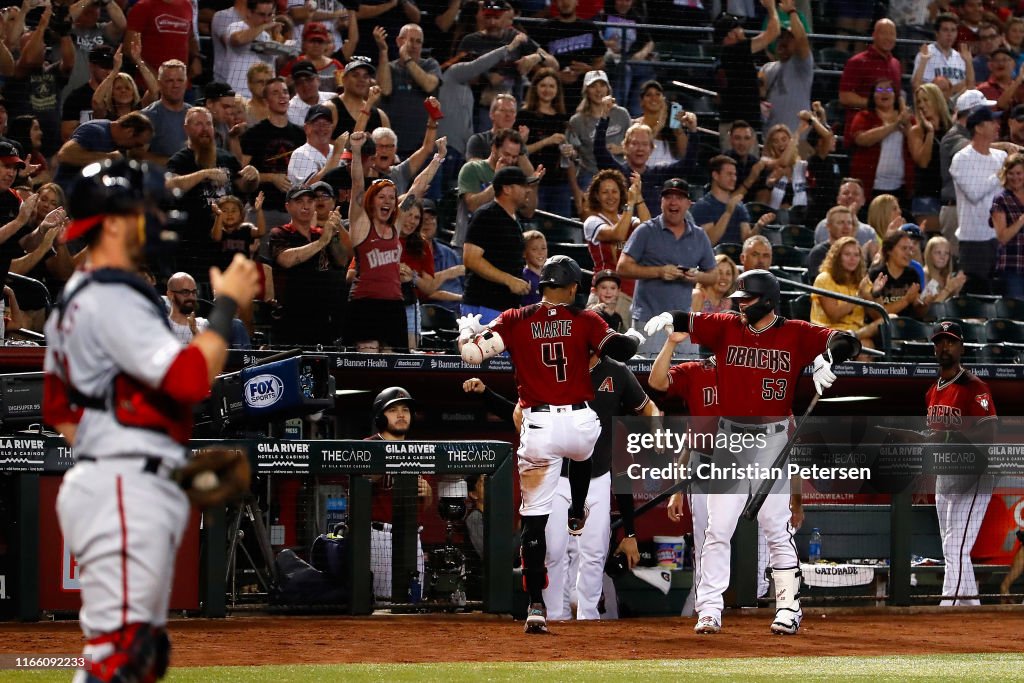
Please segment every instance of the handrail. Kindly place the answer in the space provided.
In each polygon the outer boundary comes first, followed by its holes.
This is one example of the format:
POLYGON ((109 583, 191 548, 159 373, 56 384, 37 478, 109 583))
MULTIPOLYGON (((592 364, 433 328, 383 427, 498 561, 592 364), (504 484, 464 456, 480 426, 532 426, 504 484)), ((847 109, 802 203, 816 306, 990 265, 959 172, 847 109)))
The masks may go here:
POLYGON ((880 313, 884 322, 879 328, 881 334, 882 350, 887 356, 891 350, 892 332, 889 314, 882 305, 872 301, 849 295, 843 294, 795 281, 780 281, 780 286, 791 287, 803 291, 851 303, 857 304, 876 311, 880 313))

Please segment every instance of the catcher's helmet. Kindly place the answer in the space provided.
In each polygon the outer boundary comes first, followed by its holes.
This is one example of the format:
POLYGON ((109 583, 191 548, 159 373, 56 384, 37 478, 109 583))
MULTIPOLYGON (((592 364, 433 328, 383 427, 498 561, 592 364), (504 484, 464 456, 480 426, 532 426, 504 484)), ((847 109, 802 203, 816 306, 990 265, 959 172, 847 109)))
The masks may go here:
POLYGON ((759 320, 770 312, 778 313, 781 296, 779 283, 775 275, 766 270, 760 269, 743 272, 739 277, 736 284, 737 289, 729 298, 750 298, 757 297, 761 299, 755 304, 747 308, 746 315, 749 321, 753 322, 759 320))
POLYGON ((546 286, 557 287, 567 287, 580 282, 583 274, 582 270, 576 261, 567 255, 556 255, 547 259, 542 268, 538 290, 542 291, 546 286))
POLYGON ((415 401, 407 390, 401 387, 396 386, 384 389, 378 394, 373 403, 373 417, 375 427, 379 430, 383 430, 387 425, 387 419, 384 414, 387 409, 392 406, 399 403, 407 403, 411 411, 415 405, 415 401))
POLYGON ((178 228, 184 223, 185 215, 177 210, 165 211, 161 209, 161 202, 182 196, 180 191, 166 192, 165 187, 166 177, 163 170, 143 162, 121 159, 92 163, 83 168, 68 194, 67 208, 72 220, 65 233, 65 239, 70 240, 82 237, 101 225, 106 215, 145 215, 145 254, 147 262, 154 271, 171 266, 173 253, 178 237, 178 228))

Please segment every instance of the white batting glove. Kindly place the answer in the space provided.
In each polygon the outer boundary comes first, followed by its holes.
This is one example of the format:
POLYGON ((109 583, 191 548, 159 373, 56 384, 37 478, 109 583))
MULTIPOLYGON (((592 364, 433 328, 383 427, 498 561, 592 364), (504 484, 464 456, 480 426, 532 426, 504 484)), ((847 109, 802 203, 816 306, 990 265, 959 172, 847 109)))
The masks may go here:
POLYGON ((664 329, 667 335, 674 332, 673 321, 673 315, 668 312, 664 312, 650 319, 643 328, 646 335, 651 336, 664 329))
POLYGON ((639 344, 643 344, 647 339, 638 331, 636 329, 630 328, 623 334, 626 336, 635 338, 638 340, 639 344))
POLYGON ((831 387, 836 379, 836 375, 832 371, 831 351, 826 351, 827 356, 820 353, 813 361, 813 381, 818 395, 822 395, 825 390, 831 387))
POLYGON ((474 338, 486 328, 480 323, 481 314, 475 314, 461 317, 457 319, 457 323, 459 330, 459 339, 462 341, 468 341, 474 338))

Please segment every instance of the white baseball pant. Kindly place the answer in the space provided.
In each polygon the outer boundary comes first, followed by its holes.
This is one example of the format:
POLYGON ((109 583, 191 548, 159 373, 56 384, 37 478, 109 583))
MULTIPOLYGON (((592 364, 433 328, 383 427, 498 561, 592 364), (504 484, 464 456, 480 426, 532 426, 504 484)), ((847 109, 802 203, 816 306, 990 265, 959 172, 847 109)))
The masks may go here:
POLYGON ((517 453, 522 501, 520 512, 521 516, 536 516, 552 514, 552 504, 559 481, 563 457, 582 462, 591 456, 601 430, 600 422, 596 413, 589 407, 575 409, 571 406, 559 406, 553 405, 544 410, 530 408, 524 409, 519 448, 517 453))
MULTIPOLYGON (((392 551, 393 537, 391 524, 385 522, 382 530, 371 527, 371 559, 370 564, 373 577, 373 586, 374 594, 379 600, 388 601, 392 600, 392 551)), ((417 565, 421 586, 423 585, 425 576, 425 565, 419 530, 417 536, 417 565)))
POLYGON ((975 598, 961 599, 955 596, 978 595, 978 586, 971 557, 971 552, 976 541, 992 495, 994 481, 992 476, 983 476, 968 484, 963 476, 937 475, 935 503, 945 564, 941 606, 970 605, 980 605, 980 600, 975 598))
POLYGON ((58 516, 64 540, 79 562, 82 604, 80 618, 84 634, 90 639, 134 623, 147 623, 158 628, 166 625, 176 554, 183 537, 190 511, 188 499, 180 487, 165 476, 143 472, 144 458, 112 458, 76 464, 64 477, 56 502, 58 516))
MULTIPOLYGON (((695 590, 695 610, 700 617, 711 616, 720 621, 724 604, 723 595, 729 584, 731 539, 746 501, 758 488, 760 480, 740 482, 739 493, 709 493, 707 497, 708 520, 701 554, 700 581, 695 590)), ((775 568, 786 569, 799 567, 799 562, 790 521, 788 482, 780 482, 767 498, 758 515, 758 520, 767 540, 770 565, 775 568)), ((765 434, 766 447, 762 449, 748 449, 738 453, 731 453, 726 449, 715 449, 714 464, 721 466, 734 462, 741 468, 749 464, 768 468, 786 444, 788 420, 762 425, 769 433, 765 434)), ((719 427, 727 433, 744 430, 744 426, 722 419, 719 427)))
POLYGON ((589 514, 582 536, 575 538, 569 537, 567 525, 571 496, 568 478, 560 476, 552 506, 552 511, 545 530, 547 549, 548 586, 543 592, 549 620, 571 620, 570 604, 574 587, 577 601, 577 620, 600 620, 598 606, 603 588, 604 569, 610 540, 610 510, 611 474, 606 473, 591 480, 586 501, 589 514), (574 545, 576 549, 570 562, 569 545, 574 545))

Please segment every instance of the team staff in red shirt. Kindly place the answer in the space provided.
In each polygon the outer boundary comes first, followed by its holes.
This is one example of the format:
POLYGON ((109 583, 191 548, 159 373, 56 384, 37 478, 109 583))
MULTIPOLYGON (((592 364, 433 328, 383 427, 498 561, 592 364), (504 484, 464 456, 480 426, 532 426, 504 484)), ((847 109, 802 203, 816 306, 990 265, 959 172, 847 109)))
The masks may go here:
POLYGON ((584 507, 592 472, 591 456, 601 430, 599 418, 588 402, 595 396, 590 376, 590 358, 592 353, 624 361, 632 357, 638 348, 638 333, 617 334, 595 313, 574 306, 582 272, 577 262, 565 255, 550 257, 543 266, 539 287, 542 295, 541 303, 505 311, 487 327, 480 326, 480 315, 459 318, 459 344, 463 360, 476 365, 507 350, 514 365, 520 405, 523 413, 518 458, 522 496, 522 551, 524 582, 531 601, 526 623, 526 633, 548 633, 543 595, 547 574, 545 564, 546 548, 545 529, 560 475, 562 459, 568 457, 571 500, 568 522, 569 534, 582 535, 586 514, 584 507))
MULTIPOLYGON (((960 365, 963 349, 963 334, 960 325, 954 322, 944 321, 937 325, 931 338, 939 366, 939 380, 926 393, 928 427, 948 442, 956 432, 976 443, 992 443, 996 424, 996 412, 991 392, 987 384, 960 365)), ((958 596, 975 596, 979 592, 970 555, 979 533, 992 493, 994 483, 991 476, 939 475, 936 479, 935 502, 945 562, 942 606, 979 605, 980 601, 975 597, 962 598, 958 596)))
MULTIPOLYGON (((716 447, 714 462, 722 466, 769 468, 786 444, 795 384, 804 367, 813 362, 815 387, 819 395, 835 381, 831 366, 855 356, 861 348, 855 336, 801 321, 785 319, 775 314, 781 297, 776 276, 762 269, 743 272, 731 297, 738 299, 740 314, 662 313, 649 321, 644 330, 650 335, 661 330, 689 332, 694 342, 713 350, 717 363, 720 418, 719 429, 729 435, 729 442, 754 435, 755 446, 735 453, 716 447)), ((730 541, 748 496, 759 487, 758 479, 737 479, 729 483, 743 487, 737 494, 708 495, 708 523, 703 547, 701 581, 696 591, 695 606, 699 618, 694 630, 701 635, 720 632, 724 590, 729 586, 730 541)), ((776 615, 770 631, 780 634, 796 634, 802 617, 799 600, 800 572, 789 512, 790 499, 786 492, 773 490, 757 515, 766 537, 776 590, 776 615)))

